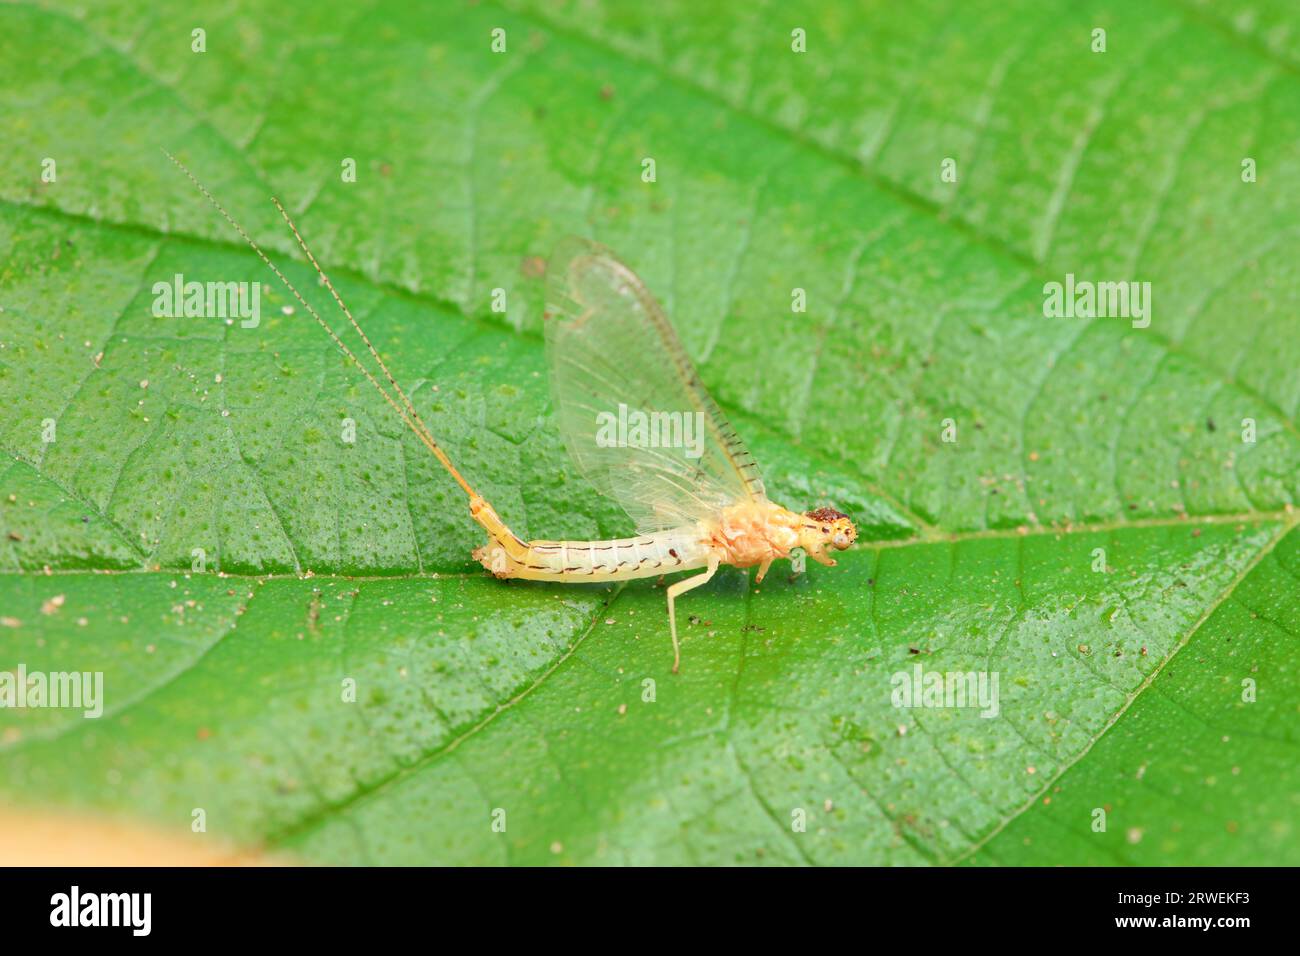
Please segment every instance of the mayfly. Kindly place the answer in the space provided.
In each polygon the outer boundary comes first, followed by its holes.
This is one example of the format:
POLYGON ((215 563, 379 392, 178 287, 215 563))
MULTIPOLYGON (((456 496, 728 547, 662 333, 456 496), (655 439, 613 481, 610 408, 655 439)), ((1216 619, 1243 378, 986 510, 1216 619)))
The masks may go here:
POLYGON ((636 274, 600 244, 577 238, 563 240, 548 263, 544 331, 554 411, 569 455, 592 486, 619 503, 636 525, 636 536, 598 541, 521 540, 459 472, 434 437, 318 263, 279 200, 271 199, 311 264, 394 391, 388 391, 215 198, 179 160, 166 153, 257 254, 468 495, 471 517, 487 532, 488 542, 472 554, 495 577, 571 583, 605 583, 704 568, 704 573, 670 584, 666 594, 676 673, 680 663, 674 599, 708 582, 723 563, 740 568, 756 567, 761 582, 774 560, 790 558, 796 547, 821 564, 835 566, 828 549, 845 550, 857 537, 849 517, 827 506, 797 514, 769 500, 756 462, 705 388, 668 319, 636 274))

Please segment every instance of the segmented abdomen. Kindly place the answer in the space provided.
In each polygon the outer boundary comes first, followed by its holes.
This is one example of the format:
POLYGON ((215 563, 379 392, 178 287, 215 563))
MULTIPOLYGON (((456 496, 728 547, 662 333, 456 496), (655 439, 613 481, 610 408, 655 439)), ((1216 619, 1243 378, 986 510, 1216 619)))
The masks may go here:
POLYGON ((485 567, 501 577, 513 577, 537 580, 602 581, 639 578, 702 567, 708 563, 708 548, 699 527, 688 527, 627 538, 598 541, 558 541, 510 542, 523 545, 522 551, 517 547, 506 548, 500 541, 491 541, 479 557, 485 567))

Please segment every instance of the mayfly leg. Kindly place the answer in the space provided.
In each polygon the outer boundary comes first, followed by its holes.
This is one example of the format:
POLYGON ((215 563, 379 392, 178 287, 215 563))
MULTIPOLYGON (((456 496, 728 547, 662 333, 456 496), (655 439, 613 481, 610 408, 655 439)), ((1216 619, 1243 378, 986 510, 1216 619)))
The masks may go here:
POLYGON ((702 574, 675 583, 667 589, 667 600, 674 655, 673 673, 678 673, 680 660, 680 651, 677 633, 674 602, 676 597, 708 582, 715 574, 719 565, 719 557, 713 553, 709 558, 707 570, 702 574))

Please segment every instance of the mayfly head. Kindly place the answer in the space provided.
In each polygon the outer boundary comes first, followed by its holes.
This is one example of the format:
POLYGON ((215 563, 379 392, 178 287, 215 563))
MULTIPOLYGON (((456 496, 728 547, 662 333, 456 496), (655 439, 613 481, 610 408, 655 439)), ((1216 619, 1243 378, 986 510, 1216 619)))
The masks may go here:
POLYGON ((800 545, 810 557, 824 564, 834 566, 834 560, 826 556, 826 549, 844 550, 851 546, 857 537, 856 528, 848 516, 832 508, 825 507, 806 512, 800 532, 800 545))

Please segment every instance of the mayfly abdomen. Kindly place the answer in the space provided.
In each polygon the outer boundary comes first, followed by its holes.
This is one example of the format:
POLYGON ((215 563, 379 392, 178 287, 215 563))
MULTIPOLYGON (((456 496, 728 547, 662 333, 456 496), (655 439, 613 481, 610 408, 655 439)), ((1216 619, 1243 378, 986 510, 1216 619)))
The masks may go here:
POLYGON ((529 543, 523 555, 516 561, 502 544, 494 539, 479 556, 485 567, 502 577, 579 582, 622 580, 659 575, 702 567, 708 563, 709 549, 698 527, 685 527, 628 538, 593 541, 535 541, 529 543))

